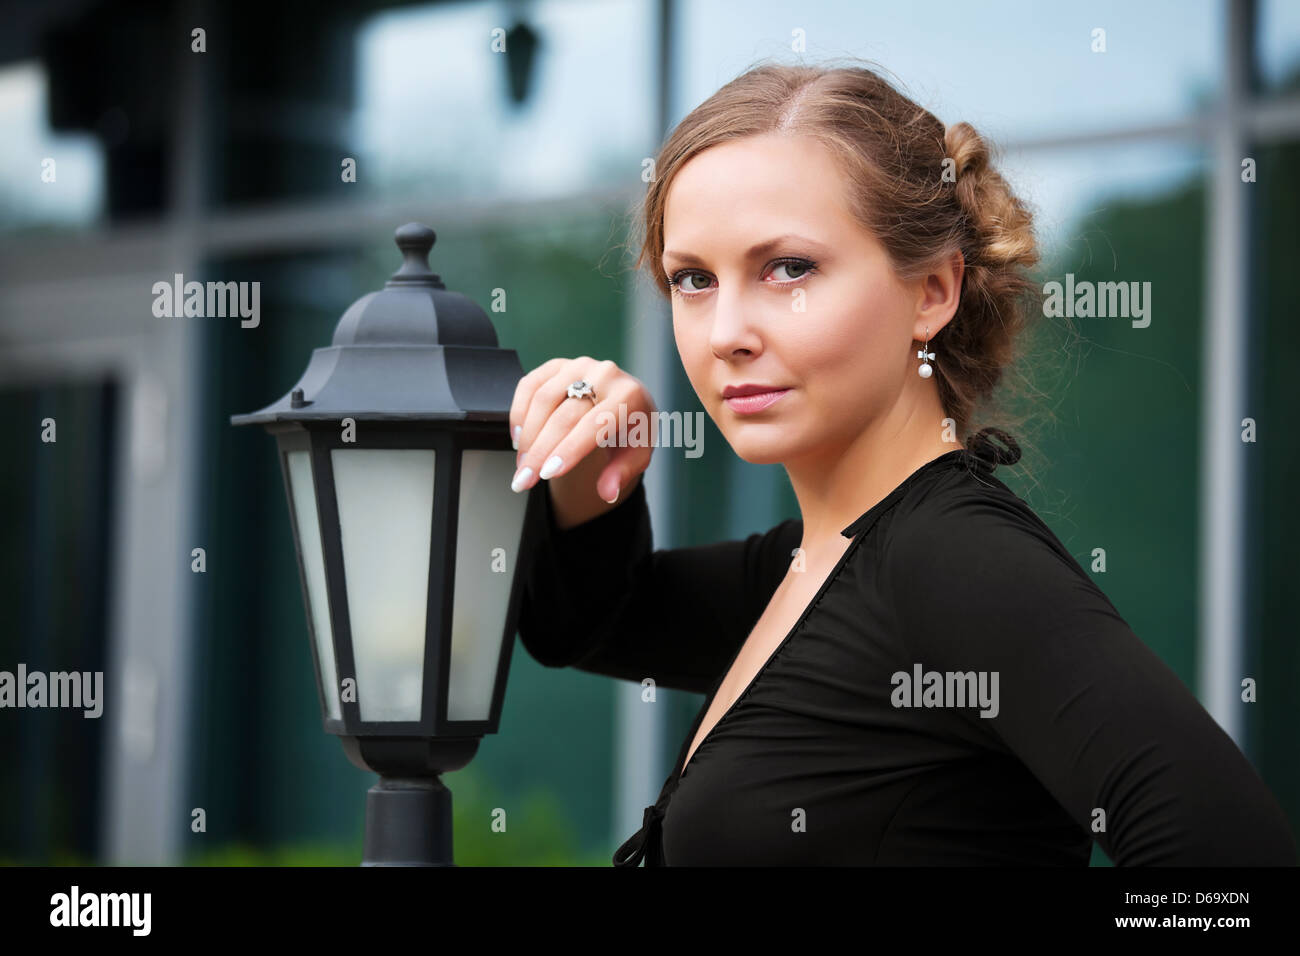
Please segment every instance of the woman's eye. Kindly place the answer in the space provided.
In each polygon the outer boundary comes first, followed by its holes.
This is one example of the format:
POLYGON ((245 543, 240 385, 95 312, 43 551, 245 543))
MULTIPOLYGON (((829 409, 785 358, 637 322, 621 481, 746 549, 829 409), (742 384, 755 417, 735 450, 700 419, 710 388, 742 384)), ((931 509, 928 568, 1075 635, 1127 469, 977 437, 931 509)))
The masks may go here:
POLYGON ((679 291, 688 294, 693 294, 703 291, 708 288, 709 282, 708 277, 702 274, 684 271, 669 277, 669 284, 673 291, 679 291), (695 284, 698 279, 700 284, 695 284))
POLYGON ((776 270, 787 269, 787 278, 792 280, 801 278, 813 269, 813 264, 805 260, 786 260, 777 264, 774 269, 774 275, 776 270))

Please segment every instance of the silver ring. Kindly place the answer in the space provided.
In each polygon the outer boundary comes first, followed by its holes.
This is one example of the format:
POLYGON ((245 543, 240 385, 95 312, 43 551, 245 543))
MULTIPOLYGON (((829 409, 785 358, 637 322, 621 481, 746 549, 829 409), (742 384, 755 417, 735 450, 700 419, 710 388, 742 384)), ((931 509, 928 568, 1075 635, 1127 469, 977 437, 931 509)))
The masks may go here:
POLYGON ((594 407, 597 401, 594 389, 590 383, 584 380, 578 380, 567 387, 567 398, 591 398, 594 407))

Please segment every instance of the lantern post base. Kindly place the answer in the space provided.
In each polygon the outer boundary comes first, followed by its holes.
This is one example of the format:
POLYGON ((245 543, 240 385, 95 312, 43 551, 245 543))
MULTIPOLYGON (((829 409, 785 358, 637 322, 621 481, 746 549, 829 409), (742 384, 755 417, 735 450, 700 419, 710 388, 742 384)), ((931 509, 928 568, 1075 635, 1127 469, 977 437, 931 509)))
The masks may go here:
POLYGON ((428 779, 382 777, 367 793, 364 844, 362 866, 453 866, 452 793, 437 776, 428 779))

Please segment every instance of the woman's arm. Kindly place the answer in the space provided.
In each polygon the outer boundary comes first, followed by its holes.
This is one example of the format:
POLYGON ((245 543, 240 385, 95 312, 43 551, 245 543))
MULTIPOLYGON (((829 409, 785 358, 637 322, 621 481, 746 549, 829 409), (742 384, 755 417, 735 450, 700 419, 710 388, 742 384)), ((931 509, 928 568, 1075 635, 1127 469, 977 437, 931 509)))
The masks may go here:
POLYGON ((548 489, 539 491, 545 502, 541 536, 528 575, 519 624, 520 639, 530 655, 545 666, 570 666, 594 673, 638 682, 650 677, 660 686, 706 694, 747 636, 782 579, 801 536, 800 523, 794 519, 741 540, 655 552, 643 477, 631 493, 611 510, 566 530, 558 528, 548 489))
POLYGON ((998 673, 999 709, 995 717, 980 717, 977 709, 963 712, 991 743, 1019 758, 1082 827, 1087 828, 1116 865, 1296 865, 1296 845, 1284 813, 1248 760, 1175 674, 1134 633, 1097 586, 1029 507, 1013 495, 972 492, 923 506, 898 527, 887 563, 902 634, 924 670, 998 673), (1093 829, 1103 810, 1105 831, 1093 829))

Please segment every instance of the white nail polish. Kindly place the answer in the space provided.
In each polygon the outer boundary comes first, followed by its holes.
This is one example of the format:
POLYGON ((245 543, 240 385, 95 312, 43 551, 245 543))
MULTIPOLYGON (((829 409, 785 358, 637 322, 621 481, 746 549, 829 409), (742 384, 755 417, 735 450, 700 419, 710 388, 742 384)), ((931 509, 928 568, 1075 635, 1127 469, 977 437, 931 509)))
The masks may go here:
POLYGON ((521 491, 523 485, 531 475, 532 471, 531 467, 525 466, 518 471, 511 483, 511 490, 517 493, 521 491))
POLYGON ((538 474, 541 479, 549 479, 562 465, 561 457, 553 455, 545 463, 538 474))
POLYGON ((512 444, 514 449, 518 450, 519 445, 518 444, 522 429, 522 425, 516 425, 513 430, 512 435, 512 444))

